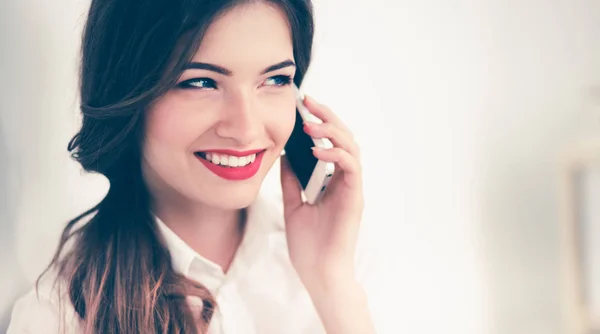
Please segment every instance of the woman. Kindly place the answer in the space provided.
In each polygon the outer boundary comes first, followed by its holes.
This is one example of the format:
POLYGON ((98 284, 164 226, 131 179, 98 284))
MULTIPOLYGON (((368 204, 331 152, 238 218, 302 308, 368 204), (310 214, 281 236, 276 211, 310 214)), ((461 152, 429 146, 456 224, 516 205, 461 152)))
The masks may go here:
POLYGON ((324 199, 316 206, 302 203, 299 185, 283 158, 281 168, 282 198, 271 199, 258 195, 264 177, 278 159, 296 121, 293 82, 299 86, 309 65, 313 35, 312 9, 309 0, 229 1, 164 1, 92 0, 83 37, 81 76, 82 127, 68 147, 86 171, 103 174, 111 182, 107 196, 95 207, 70 222, 64 230, 57 253, 35 289, 19 300, 14 309, 9 333, 277 333, 374 333, 364 290, 356 276, 355 249, 362 210, 362 191, 358 149, 351 135, 331 111, 308 97, 305 102, 310 111, 325 121, 321 124, 306 124, 305 131, 315 138, 329 137, 335 148, 313 152, 317 158, 336 164, 338 171, 324 199), (242 178, 226 178, 218 170, 252 168, 252 175, 242 178))

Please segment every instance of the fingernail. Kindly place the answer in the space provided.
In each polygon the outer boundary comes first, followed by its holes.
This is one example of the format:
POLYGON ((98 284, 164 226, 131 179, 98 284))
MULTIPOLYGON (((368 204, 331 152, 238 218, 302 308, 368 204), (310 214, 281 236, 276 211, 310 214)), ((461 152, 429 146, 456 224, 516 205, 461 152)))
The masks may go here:
POLYGON ((303 122, 303 127, 305 131, 311 130, 316 128, 313 127, 317 124, 313 122, 303 122))
POLYGON ((314 151, 322 151, 323 149, 324 148, 314 146, 310 148, 314 151))

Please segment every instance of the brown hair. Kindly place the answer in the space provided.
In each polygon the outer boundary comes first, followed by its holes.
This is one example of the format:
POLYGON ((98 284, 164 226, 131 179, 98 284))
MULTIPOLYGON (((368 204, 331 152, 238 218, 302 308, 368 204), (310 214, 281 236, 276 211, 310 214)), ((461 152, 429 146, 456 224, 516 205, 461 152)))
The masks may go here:
MULTIPOLYGON (((172 88, 199 46, 203 36, 211 23, 230 8, 252 0, 183 0, 161 1, 123 0, 92 0, 83 34, 80 76, 81 109, 83 116, 82 127, 69 144, 69 150, 85 171, 104 175, 110 182, 109 192, 99 204, 70 221, 63 231, 58 248, 51 263, 41 277, 51 268, 57 269, 58 279, 66 282, 67 294, 76 312, 84 322, 84 333, 205 333, 216 304, 207 288, 173 271, 169 252, 162 239, 150 210, 150 197, 141 172, 141 149, 144 138, 145 109, 172 88), (204 302, 201 314, 197 317, 186 302, 187 296, 198 296, 204 302)), ((294 81, 299 86, 310 63, 313 34, 312 6, 309 0, 269 0, 282 9, 289 21, 297 69, 294 81)))

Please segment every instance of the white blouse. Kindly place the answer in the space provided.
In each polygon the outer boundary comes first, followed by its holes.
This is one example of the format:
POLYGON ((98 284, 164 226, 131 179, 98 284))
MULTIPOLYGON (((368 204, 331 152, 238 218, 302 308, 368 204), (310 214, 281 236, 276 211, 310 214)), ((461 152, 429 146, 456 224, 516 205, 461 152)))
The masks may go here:
MULTIPOLYGON (((262 194, 248 210, 246 232, 229 270, 225 274, 220 266, 198 254, 159 219, 157 221, 171 255, 174 270, 206 286, 217 300, 217 306, 208 331, 212 334, 317 334, 325 332, 308 294, 299 279, 289 259, 283 218, 282 199, 278 196, 266 196, 262 194)), ((40 282, 39 295, 32 289, 15 303, 7 334, 36 333, 81 333, 81 323, 64 291, 59 303, 59 292, 51 287, 55 277, 49 275, 40 282)), ((367 249, 359 247, 357 254, 357 279, 366 291, 372 313, 374 313, 374 295, 377 291, 376 272, 373 259, 369 259, 367 249)))

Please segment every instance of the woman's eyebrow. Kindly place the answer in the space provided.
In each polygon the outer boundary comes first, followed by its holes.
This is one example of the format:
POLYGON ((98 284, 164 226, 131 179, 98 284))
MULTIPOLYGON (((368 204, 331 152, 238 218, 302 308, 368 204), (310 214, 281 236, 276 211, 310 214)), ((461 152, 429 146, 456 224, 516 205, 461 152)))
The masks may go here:
MULTIPOLYGON (((187 65, 185 69, 198 69, 211 71, 222 74, 228 76, 233 76, 233 71, 221 66, 213 64, 200 62, 192 62, 187 65)), ((276 64, 270 66, 265 69, 260 73, 261 75, 287 67, 295 67, 296 65, 292 60, 288 59, 283 61, 276 64)))
POLYGON ((289 67, 296 67, 296 65, 292 60, 288 59, 286 60, 281 62, 270 66, 265 69, 261 72, 261 75, 274 71, 284 68, 289 67))

